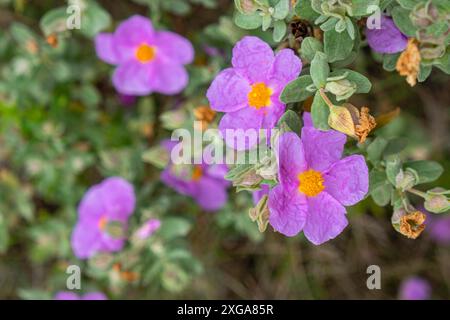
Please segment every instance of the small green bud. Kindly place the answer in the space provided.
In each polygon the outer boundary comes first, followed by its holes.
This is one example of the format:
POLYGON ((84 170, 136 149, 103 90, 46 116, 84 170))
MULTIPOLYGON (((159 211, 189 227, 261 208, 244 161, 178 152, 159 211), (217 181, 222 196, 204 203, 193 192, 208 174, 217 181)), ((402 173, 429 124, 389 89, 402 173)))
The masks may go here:
POLYGON ((440 188, 434 188, 436 189, 429 190, 427 193, 427 197, 424 203, 424 206, 427 211, 434 213, 442 213, 447 211, 450 210, 450 202, 446 195, 441 193, 447 192, 445 191, 447 190, 440 188))
POLYGON ((325 87, 326 90, 330 92, 336 96, 337 101, 345 100, 351 96, 356 92, 357 88, 356 84, 346 79, 341 79, 343 80, 332 81, 327 83, 325 87))
POLYGON ((404 170, 400 170, 395 179, 396 181, 396 188, 401 189, 399 190, 405 191, 415 186, 418 180, 417 174, 412 170, 408 169, 404 170))

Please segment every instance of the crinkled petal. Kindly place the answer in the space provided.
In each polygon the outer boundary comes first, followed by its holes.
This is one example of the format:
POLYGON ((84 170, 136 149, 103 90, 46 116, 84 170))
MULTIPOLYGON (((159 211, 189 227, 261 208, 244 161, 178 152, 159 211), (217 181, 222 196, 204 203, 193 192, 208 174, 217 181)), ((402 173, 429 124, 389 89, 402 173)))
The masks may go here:
POLYGON ((385 16, 381 16, 381 29, 370 29, 366 28, 366 36, 369 46, 375 51, 379 53, 384 53, 391 54, 400 52, 404 50, 407 45, 408 39, 397 27, 394 22, 391 18, 385 16))
POLYGON ((212 109, 221 112, 233 112, 248 106, 248 93, 252 90, 248 80, 239 75, 235 70, 228 68, 219 73, 215 78, 209 88, 206 94, 212 109))
POLYGON ((67 291, 61 291, 57 293, 54 298, 56 300, 80 300, 80 298, 76 293, 67 291))
POLYGON ((202 177, 197 183, 197 188, 195 198, 198 204, 205 210, 210 211, 214 211, 218 210, 224 206, 227 200, 227 196, 226 187, 219 180, 208 177, 202 177))
POLYGON ((105 33, 99 33, 95 38, 95 47, 97 56, 104 61, 110 64, 118 64, 120 61, 115 48, 113 40, 114 38, 113 34, 105 33))
POLYGON ((270 223, 275 230, 287 236, 291 237, 297 235, 304 227, 306 220, 308 208, 306 198, 295 189, 287 190, 280 184, 270 191, 268 203, 270 213, 269 220, 270 223))
POLYGON ((100 230, 97 225, 92 223, 79 221, 76 225, 73 231, 71 239, 71 245, 75 256, 80 259, 86 259, 91 257, 97 252, 98 252, 101 246, 101 238, 102 236, 100 230))
POLYGON ((188 74, 183 65, 169 61, 165 61, 162 59, 156 59, 154 63, 150 63, 151 69, 151 74, 149 82, 150 86, 153 90, 163 94, 170 95, 177 94, 181 92, 188 84, 189 78, 188 74))
POLYGON ((102 189, 100 184, 90 187, 83 197, 78 207, 78 213, 80 221, 94 223, 100 219, 100 217, 106 213, 106 207, 103 201, 99 200, 102 196, 102 189))
POLYGON ((293 132, 287 132, 280 136, 278 141, 277 150, 279 170, 279 180, 285 189, 295 189, 298 185, 298 174, 301 172, 306 170, 307 166, 305 159, 304 147, 300 138, 293 132))
POLYGON ((133 186, 126 180, 120 177, 112 177, 104 180, 101 185, 102 194, 98 201, 103 201, 106 211, 108 218, 113 220, 126 221, 133 212, 135 207, 136 200, 133 186))
POLYGON ((270 79, 276 79, 282 83, 283 83, 283 87, 289 82, 297 78, 301 71, 302 67, 302 63, 300 59, 295 55, 293 50, 289 49, 281 49, 277 54, 274 61, 271 72, 270 79))
POLYGON ((107 299, 106 295, 100 292, 90 292, 92 293, 88 293, 82 296, 82 300, 107 300, 107 299))
POLYGON ((369 180, 368 175, 368 169, 363 156, 359 155, 353 155, 340 160, 332 165, 324 176, 325 191, 331 195, 343 205, 348 206, 356 204, 364 198, 368 191, 369 180))
POLYGON ((316 129, 312 127, 303 127, 302 132, 302 140, 304 148, 306 160, 310 168, 319 171, 324 171, 329 168, 329 166, 341 158, 343 150, 346 140, 346 136, 343 134, 334 130, 322 131, 316 129))
POLYGON ((238 111, 227 113, 223 116, 219 124, 219 128, 227 145, 237 150, 244 150, 249 149, 259 142, 259 129, 261 128, 264 114, 251 107, 247 107, 238 111))
POLYGON ((284 104, 280 103, 278 99, 278 94, 276 97, 272 97, 271 100, 272 100, 272 104, 268 107, 266 109, 263 120, 262 127, 269 130, 274 128, 283 114, 286 108, 284 104))
POLYGON ((223 164, 212 164, 210 165, 205 165, 203 170, 207 173, 204 175, 206 175, 217 180, 219 182, 224 184, 225 185, 229 185, 231 181, 225 180, 224 176, 228 173, 228 169, 227 165, 223 164))
POLYGON ((176 176, 173 172, 173 168, 174 167, 170 166, 161 172, 160 178, 162 182, 176 191, 181 194, 191 196, 194 194, 195 188, 194 184, 187 175, 183 178, 176 176))
POLYGON ((153 70, 150 63, 144 64, 136 60, 130 60, 118 66, 113 75, 113 79, 112 79, 114 86, 119 93, 130 95, 143 96, 150 94, 154 89, 151 84, 150 79, 159 75, 153 74, 153 70))
POLYGON ((336 200, 326 192, 322 192, 314 197, 308 197, 307 201, 308 203, 308 213, 305 226, 303 230, 305 235, 309 241, 316 245, 319 245, 329 240, 334 238, 340 234, 348 224, 345 208, 336 200))
POLYGON ((232 65, 239 73, 246 77, 252 83, 263 82, 267 80, 274 61, 274 55, 270 46, 259 38, 252 36, 246 36, 236 43, 233 49, 232 65))
POLYGON ((188 64, 192 62, 194 57, 194 50, 191 42, 187 39, 175 33, 167 31, 159 31, 155 33, 154 43, 157 48, 157 54, 161 54, 165 59, 169 59, 174 62, 178 64, 188 64))
POLYGON ((150 19, 139 15, 134 15, 121 23, 116 30, 114 34, 114 42, 117 54, 121 62, 124 62, 135 58, 137 48, 142 44, 153 44, 154 40, 154 30, 150 19))

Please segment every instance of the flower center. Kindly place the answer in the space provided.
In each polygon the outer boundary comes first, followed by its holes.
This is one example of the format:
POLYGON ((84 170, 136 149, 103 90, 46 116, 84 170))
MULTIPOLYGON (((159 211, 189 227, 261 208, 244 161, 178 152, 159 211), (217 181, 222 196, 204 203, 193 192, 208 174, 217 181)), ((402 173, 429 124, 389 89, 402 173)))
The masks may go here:
POLYGON ((301 173, 298 175, 299 183, 299 188, 298 186, 299 191, 310 197, 314 197, 324 190, 325 188, 323 184, 324 180, 321 173, 317 171, 311 169, 301 173))
POLYGON ((98 223, 98 227, 100 230, 104 230, 108 222, 108 217, 107 219, 106 215, 104 215, 99 219, 98 223))
POLYGON ((192 176, 191 177, 193 181, 198 181, 203 175, 203 171, 201 167, 202 166, 195 166, 192 172, 192 176))
POLYGON ((146 63, 151 61, 154 60, 156 52, 156 48, 154 46, 150 46, 146 44, 141 44, 138 48, 136 52, 136 59, 142 63, 146 63))
POLYGON ((256 83, 251 86, 251 90, 248 94, 248 104, 252 107, 256 109, 258 109, 269 106, 271 101, 270 102, 270 98, 273 92, 271 88, 267 87, 265 83, 261 82, 257 83, 256 83))

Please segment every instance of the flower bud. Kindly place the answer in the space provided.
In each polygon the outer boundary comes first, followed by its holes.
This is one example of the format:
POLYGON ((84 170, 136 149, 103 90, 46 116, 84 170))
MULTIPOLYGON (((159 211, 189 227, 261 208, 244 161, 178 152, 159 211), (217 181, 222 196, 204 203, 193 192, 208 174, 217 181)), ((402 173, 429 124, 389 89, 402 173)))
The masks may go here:
POLYGON ((342 80, 332 81, 327 83, 325 87, 325 89, 335 95, 338 102, 339 101, 344 100, 348 98, 356 92, 357 88, 356 84, 346 79, 340 79, 342 80))
POLYGON ((253 222, 257 221, 258 228, 261 233, 265 231, 267 227, 269 220, 269 216, 270 212, 268 208, 268 196, 264 195, 260 200, 257 205, 249 210, 249 215, 251 219, 253 222))
POLYGON ((400 170, 395 179, 396 179, 396 186, 397 188, 402 190, 403 191, 407 190, 413 187, 417 183, 418 179, 417 175, 414 171, 407 169, 405 170, 400 170))
POLYGON ((424 223, 426 219, 426 215, 420 211, 416 211, 409 213, 404 209, 400 208, 395 211, 391 219, 392 224, 395 230, 407 237, 411 239, 415 239, 422 233, 425 228, 425 224, 424 223))
POLYGON ((428 191, 427 193, 427 197, 424 203, 424 206, 427 211, 434 213, 442 213, 447 211, 450 210, 450 202, 445 194, 442 193, 448 192, 444 189, 440 188, 435 188, 433 189, 428 191))

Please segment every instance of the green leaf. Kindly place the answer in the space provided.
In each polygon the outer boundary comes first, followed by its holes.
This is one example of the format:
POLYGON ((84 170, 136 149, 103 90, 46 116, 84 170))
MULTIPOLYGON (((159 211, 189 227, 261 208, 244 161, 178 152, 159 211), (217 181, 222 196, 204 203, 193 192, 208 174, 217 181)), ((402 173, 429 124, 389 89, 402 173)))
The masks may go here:
POLYGON ((311 62, 313 59, 316 52, 323 52, 323 45, 320 41, 313 37, 306 37, 302 42, 300 52, 301 57, 303 61, 306 61, 311 62))
POLYGON ((158 229, 158 234, 162 237, 166 239, 173 239, 173 238, 186 236, 190 230, 191 226, 191 224, 186 219, 180 218, 171 217, 164 220, 163 221, 159 230, 158 229))
POLYGON ((431 73, 432 69, 432 66, 429 66, 421 64, 420 67, 419 72, 417 77, 419 82, 423 82, 428 78, 431 73))
POLYGON ((322 130, 329 130, 328 120, 329 114, 329 108, 328 106, 320 95, 319 91, 317 91, 314 98, 311 108, 311 115, 313 123, 315 128, 322 130))
POLYGON ((356 92, 354 93, 366 93, 370 92, 372 86, 370 81, 368 78, 361 74, 352 70, 348 69, 341 69, 339 70, 334 71, 330 74, 330 78, 331 77, 341 76, 347 73, 347 75, 346 79, 356 84, 357 88, 356 92))
POLYGON ((397 61, 400 55, 400 53, 395 53, 397 54, 384 54, 383 57, 383 67, 386 71, 390 71, 391 72, 395 70, 397 61))
POLYGON ((67 17, 66 8, 62 7, 63 8, 59 8, 53 9, 49 11, 41 18, 40 23, 40 27, 46 37, 51 34, 58 33, 65 31, 67 27, 66 25, 67 17))
POLYGON ((274 25, 273 38, 275 42, 279 42, 282 40, 286 33, 287 27, 285 22, 283 21, 285 20, 279 20, 274 22, 274 25))
POLYGON ((354 42, 350 37, 347 32, 338 33, 334 29, 324 32, 324 53, 328 56, 329 62, 333 62, 337 61, 342 60, 348 57, 352 51, 354 42))
POLYGON ((357 17, 367 16, 373 13, 373 10, 369 10, 375 7, 379 7, 379 0, 352 0, 352 5, 351 3, 352 11, 352 16, 357 17))
POLYGON ((301 119, 296 112, 292 111, 293 110, 288 110, 280 119, 278 122, 278 127, 280 128, 289 129, 286 131, 291 131, 296 133, 300 136, 301 128, 303 127, 303 123, 301 119))
POLYGON ((8 248, 9 239, 8 228, 6 220, 1 212, 0 213, 0 252, 1 254, 5 253, 8 248))
POLYGON ((386 175, 388 180, 391 184, 395 186, 396 184, 396 178, 399 173, 401 169, 401 161, 397 158, 398 159, 394 159, 386 161, 386 175))
POLYGON ((405 162, 405 168, 409 168, 414 170, 417 172, 419 179, 418 184, 426 183, 434 181, 438 179, 444 171, 442 166, 438 163, 434 161, 420 160, 415 161, 405 162))
POLYGON ((375 138, 373 142, 367 147, 368 161, 369 159, 372 163, 376 163, 381 160, 381 157, 388 143, 388 141, 382 137, 381 138, 380 136, 375 138))
POLYGON ((243 29, 250 30, 258 28, 262 25, 262 17, 257 13, 256 12, 250 15, 245 15, 237 11, 234 17, 234 21, 237 26, 243 29))
POLYGON ((329 75, 330 69, 327 61, 327 57, 324 53, 320 52, 316 52, 315 56, 311 62, 310 72, 312 79, 313 82, 316 87, 317 88, 321 88, 325 86, 327 82, 327 79, 329 75))
POLYGON ((391 198, 391 194, 393 190, 393 188, 388 182, 385 172, 374 169, 370 172, 369 181, 369 193, 376 204, 380 206, 384 206, 388 204, 391 198))
POLYGON ((320 15, 320 14, 315 11, 311 6, 311 1, 309 0, 298 0, 294 9, 296 15, 312 22, 317 19, 320 15))
POLYGON ((403 8, 408 9, 410 10, 414 8, 417 3, 417 0, 397 0, 397 1, 403 8))
POLYGON ((274 12, 272 16, 276 19, 281 20, 285 19, 289 12, 289 10, 290 0, 279 0, 279 2, 275 5, 274 10, 274 12))
POLYGON ((405 149, 408 143, 408 140, 404 138, 396 138, 389 140, 389 141, 383 153, 383 158, 388 158, 388 157, 397 155, 405 149))
POLYGON ((410 37, 414 37, 416 33, 417 29, 412 23, 409 17, 409 11, 399 6, 393 9, 391 13, 396 26, 400 29, 401 32, 410 37))
POLYGON ((262 16, 262 29, 263 31, 267 31, 270 27, 272 22, 272 18, 269 14, 265 14, 267 15, 262 16))
POLYGON ((81 27, 80 31, 86 36, 91 38, 101 31, 109 27, 111 23, 111 17, 108 12, 101 7, 101 6, 94 2, 89 2, 89 4, 86 8, 81 15, 81 27))
POLYGON ((298 78, 292 81, 286 85, 280 96, 280 100, 285 104, 290 103, 297 102, 305 100, 314 93, 306 89, 309 86, 313 83, 310 75, 306 75, 298 78))

